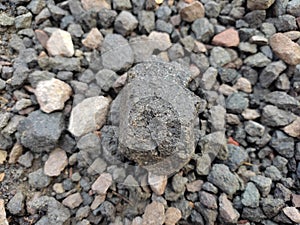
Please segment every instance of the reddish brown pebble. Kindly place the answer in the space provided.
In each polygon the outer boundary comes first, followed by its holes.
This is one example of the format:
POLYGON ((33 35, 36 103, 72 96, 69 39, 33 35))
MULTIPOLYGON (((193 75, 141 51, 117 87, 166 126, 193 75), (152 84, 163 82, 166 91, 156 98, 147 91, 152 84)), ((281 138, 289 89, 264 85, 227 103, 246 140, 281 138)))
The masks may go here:
POLYGON ((240 41, 238 32, 233 28, 228 28, 230 29, 225 30, 222 32, 218 34, 213 37, 212 44, 219 46, 230 47, 235 47, 239 45, 240 41))
POLYGON ((205 13, 205 11, 204 7, 201 2, 196 1, 194 2, 193 2, 184 7, 180 10, 180 15, 182 19, 183 20, 188 22, 192 22, 199 18, 200 18, 204 17, 205 13))

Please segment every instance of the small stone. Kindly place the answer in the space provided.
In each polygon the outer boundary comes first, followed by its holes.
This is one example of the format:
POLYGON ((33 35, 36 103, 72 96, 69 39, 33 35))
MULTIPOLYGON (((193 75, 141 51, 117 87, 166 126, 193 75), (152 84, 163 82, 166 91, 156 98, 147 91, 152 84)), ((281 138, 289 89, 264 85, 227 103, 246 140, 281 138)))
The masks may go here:
POLYGON ((249 39, 250 43, 260 45, 267 45, 268 43, 268 39, 266 37, 258 35, 255 35, 253 36, 249 39))
POLYGON ((229 96, 234 93, 238 91, 231 86, 226 84, 221 84, 218 90, 218 91, 225 96, 229 96))
POLYGON ((221 67, 222 67, 227 64, 231 62, 232 61, 230 53, 224 48, 217 46, 218 47, 213 47, 213 50, 212 48, 209 60, 211 65, 216 68, 221 67))
POLYGON ((209 21, 207 18, 199 18, 194 21, 191 27, 193 32, 194 32, 196 39, 205 43, 208 43, 213 36, 214 34, 214 27, 209 21))
POLYGON ((282 177, 281 172, 276 168, 278 167, 276 167, 272 165, 272 166, 267 167, 264 173, 266 174, 264 175, 272 179, 272 181, 279 181, 282 177))
POLYGON ((100 31, 96 28, 92 28, 86 37, 82 40, 82 44, 86 47, 92 49, 96 49, 100 47, 101 47, 102 41, 103 41, 103 37, 100 31))
POLYGON ((193 51, 197 53, 203 53, 207 52, 207 50, 206 46, 202 43, 198 41, 194 41, 194 46, 193 51))
POLYGON ((262 196, 262 197, 266 197, 270 192, 272 184, 272 180, 270 178, 262 176, 263 175, 257 175, 249 179, 256 185, 262 196))
POLYGON ((262 10, 267 9, 276 1, 274 0, 248 0, 247 3, 247 8, 251 10, 262 10))
POLYGON ((74 48, 71 36, 69 32, 60 29, 56 29, 58 30, 54 31, 48 40, 46 46, 48 52, 53 56, 57 56, 57 55, 69 57, 73 56, 74 52, 74 48))
POLYGON ((73 209, 79 206, 83 201, 82 197, 81 197, 80 193, 75 193, 70 195, 62 201, 62 204, 66 206, 71 209, 73 209))
POLYGON ((25 197, 22 192, 17 192, 10 200, 7 205, 7 207, 10 213, 14 215, 22 214, 22 213, 24 210, 24 201, 25 197))
POLYGON ((262 137, 265 131, 265 127, 262 125, 254 121, 250 121, 252 120, 245 122, 245 131, 251 136, 255 136, 262 137))
POLYGON ((296 194, 292 194, 292 201, 294 206, 298 208, 300 207, 300 195, 296 194))
POLYGON ((132 7, 131 1, 129 0, 112 0, 113 9, 116 10, 124 11, 125 10, 130 10, 132 7))
POLYGON ((300 104, 298 100, 290 95, 284 92, 279 91, 275 91, 270 93, 265 96, 265 101, 270 103, 282 109, 287 110, 293 111, 297 108, 299 108, 300 104))
POLYGON ((126 36, 130 34, 137 26, 138 25, 138 21, 135 16, 133 16, 130 12, 126 11, 122 11, 117 17, 114 24, 114 29, 115 29, 117 33, 121 34, 122 36, 126 36))
POLYGON ((81 0, 82 5, 85 10, 87 11, 92 10, 98 12, 102 9, 104 8, 109 9, 111 9, 111 7, 109 3, 105 0, 81 0))
POLYGON ((248 109, 249 101, 246 95, 242 93, 238 92, 236 93, 234 93, 229 96, 228 97, 226 100, 226 110, 227 108, 230 112, 237 113, 242 113, 247 107, 248 109))
POLYGON ((239 45, 240 41, 238 32, 233 28, 229 28, 214 36, 212 40, 212 44, 219 46, 230 47, 235 47, 239 45))
POLYGON ((46 5, 46 1, 44 0, 32 0, 34 1, 30 1, 30 2, 27 6, 27 7, 32 13, 36 15, 39 14, 46 5))
POLYGON ((101 174, 105 171, 107 167, 107 163, 101 158, 97 158, 90 166, 87 170, 88 174, 94 175, 97 174, 101 174))
POLYGON ((53 189, 57 194, 61 194, 65 192, 64 188, 62 183, 56 183, 53 185, 53 189))
POLYGON ((295 65, 300 64, 300 46, 296 43, 289 39, 288 37, 281 33, 275 33, 270 39, 270 45, 275 54, 281 59, 288 64, 293 65, 295 65))
POLYGON ((110 186, 111 186, 112 182, 112 176, 108 173, 102 173, 93 184, 91 188, 92 188, 93 191, 98 192, 96 193, 102 195, 106 194, 107 191, 110 186))
POLYGON ((273 198, 273 196, 268 196, 268 197, 262 200, 262 208, 264 212, 265 215, 269 218, 271 218, 277 215, 282 209, 285 205, 283 199, 277 198, 273 198))
POLYGON ((245 64, 249 66, 256 67, 264 67, 268 65, 270 62, 271 64, 271 60, 264 55, 264 54, 260 52, 258 53, 257 53, 253 55, 247 57, 244 61, 245 64))
POLYGON ((238 47, 239 47, 240 50, 244 52, 248 52, 253 54, 257 52, 257 46, 256 44, 252 44, 248 42, 241 42, 238 47))
POLYGON ((35 92, 36 97, 39 104, 41 108, 41 110, 47 113, 50 113, 54 111, 63 109, 64 108, 64 104, 70 97, 72 93, 72 90, 70 86, 66 83, 58 79, 52 78, 53 79, 42 81, 40 81, 37 85, 35 92))
POLYGON ((49 156, 49 157, 45 163, 44 169, 44 173, 48 176, 59 176, 60 174, 68 164, 68 158, 65 151, 59 148, 57 148, 51 152, 49 156))
POLYGON ((297 41, 300 37, 300 31, 287 31, 289 32, 284 32, 283 34, 293 41, 297 41))
POLYGON ((41 168, 37 170, 28 174, 29 181, 28 181, 31 187, 39 189, 47 187, 50 183, 50 181, 51 181, 49 177, 45 175, 42 168, 41 168))
POLYGON ((5 160, 6 162, 7 155, 7 151, 1 150, 0 151, 0 165, 4 164, 5 160))
POLYGON ((266 66, 261 73, 259 77, 259 80, 262 87, 267 88, 268 88, 287 67, 284 62, 280 61, 276 61, 278 62, 273 62, 266 66))
POLYGON ((292 0, 288 2, 287 7, 287 12, 292 15, 296 17, 300 17, 300 2, 297 0, 292 0))
POLYGON ((178 174, 177 174, 173 177, 172 182, 172 186, 174 191, 178 193, 183 192, 184 192, 185 188, 185 186, 188 180, 187 178, 182 176, 178 174))
POLYGON ((242 199, 241 201, 244 206, 254 208, 259 206, 259 202, 260 196, 259 192, 256 187, 252 182, 248 182, 245 190, 243 194, 242 195, 242 199))
POLYGON ((162 203, 155 201, 150 204, 146 206, 145 211, 143 215, 143 221, 142 225, 163 225, 163 224, 165 221, 165 211, 164 206, 162 203))
POLYGON ((161 51, 164 51, 171 47, 172 45, 170 38, 170 36, 166 33, 154 31, 152 31, 149 35, 149 39, 154 43, 152 44, 156 47, 154 48, 157 49, 161 51))
POLYGON ((48 151, 54 148, 61 134, 64 129, 64 118, 62 114, 57 112, 56 113, 46 114, 39 111, 34 111, 28 115, 28 117, 23 120, 19 122, 18 129, 18 133, 19 131, 20 135, 21 144, 35 152, 39 152, 48 151), (30 129, 27 128, 30 127, 30 129))
POLYGON ((295 207, 286 207, 282 209, 284 210, 283 211, 286 216, 294 222, 296 223, 300 223, 300 214, 297 208, 295 207))
POLYGON ((93 202, 92 202, 91 206, 91 210, 94 210, 99 207, 99 205, 105 201, 106 195, 96 195, 93 202))
POLYGON ((199 18, 200 18, 204 17, 205 13, 205 11, 204 7, 201 2, 195 1, 183 7, 179 12, 182 19, 183 20, 188 22, 192 22, 199 18))
POLYGON ((32 15, 29 11, 28 13, 24 14, 21 15, 16 17, 15 20, 15 27, 18 29, 22 29, 29 28, 31 25, 32 19, 32 15))
POLYGON ((201 190, 203 183, 203 181, 201 180, 196 180, 191 182, 190 182, 186 184, 186 187, 187 191, 192 192, 197 192, 201 190))
POLYGON ((32 166, 32 162, 34 157, 32 153, 29 151, 19 157, 18 162, 21 165, 27 168, 30 168, 32 166))
POLYGON ((260 113, 257 110, 253 109, 247 109, 249 108, 245 109, 242 113, 243 118, 247 120, 254 120, 260 117, 260 113))
POLYGON ((157 195, 162 195, 165 191, 165 190, 167 183, 167 176, 157 175, 152 173, 148 173, 148 182, 150 186, 152 191, 157 195))
POLYGON ((243 163, 248 161, 249 159, 248 152, 247 154, 246 150, 241 147, 235 145, 229 144, 227 145, 228 149, 228 156, 224 163, 225 164, 233 171, 237 170, 243 163))
POLYGON ((281 126, 285 126, 293 122, 297 117, 293 114, 287 111, 282 110, 277 108, 276 106, 271 105, 267 105, 263 108, 262 117, 262 121, 265 125, 273 127, 281 126))
POLYGON ((229 168, 226 165, 222 164, 214 164, 208 176, 208 181, 215 185, 223 191, 229 195, 233 195, 240 187, 239 182, 236 176, 230 172, 229 168))
POLYGON ((155 14, 151 11, 150 11, 143 10, 138 13, 139 30, 143 33, 149 34, 152 30, 154 30, 155 26, 155 14))
POLYGON ((130 225, 142 225, 143 219, 140 217, 136 217, 132 220, 132 224, 130 225))
POLYGON ((293 138, 289 136, 282 132, 283 131, 276 130, 273 134, 272 138, 269 144, 272 147, 281 155, 284 157, 288 158, 292 158, 294 155, 294 144, 295 146, 294 140, 293 138))
POLYGON ((97 96, 95 97, 87 98, 73 108, 71 113, 69 127, 69 131, 74 135, 78 137, 101 128, 105 123, 110 103, 110 99, 102 96, 97 96))
POLYGON ((23 151, 23 146, 21 144, 17 143, 13 146, 13 147, 9 155, 9 159, 8 163, 11 164, 15 164, 18 160, 21 155, 22 155, 23 151))
MULTIPOLYGON (((0 224, 5 225, 9 225, 8 221, 6 217, 6 214, 4 200, 2 199, 0 199, 0 224)), ((1 17, 0 20, 1 22, 1 17)))
POLYGON ((284 32, 292 30, 297 30, 298 28, 295 17, 291 15, 285 14, 286 15, 281 15, 276 18, 275 20, 275 24, 274 24, 277 29, 277 31, 282 32, 280 31, 284 32))
POLYGON ((165 225, 174 225, 181 219, 182 215, 180 210, 174 207, 169 207, 166 211, 165 221, 165 225))
POLYGON ((252 88, 251 84, 249 80, 243 77, 239 77, 237 81, 233 87, 234 88, 238 90, 240 90, 246 93, 250 93, 252 92, 252 88))
POLYGON ((293 137, 300 138, 300 117, 296 117, 298 118, 290 124, 286 126, 283 128, 284 132, 293 137))
POLYGON ((238 219, 239 219, 240 215, 236 209, 234 208, 232 204, 228 199, 226 195, 227 194, 222 193, 219 198, 219 213, 220 221, 223 223, 228 224, 226 223, 232 224, 236 224, 238 219))
POLYGON ((104 39, 101 49, 102 57, 102 61, 104 68, 112 70, 117 72, 118 71, 122 71, 126 70, 131 67, 134 61, 134 57, 133 52, 128 42, 125 38, 118 34, 107 34, 104 39))
POLYGON ((2 12, 0 15, 0 25, 3 26, 12 26, 14 24, 15 20, 15 18, 13 17, 8 16, 6 13, 2 12))

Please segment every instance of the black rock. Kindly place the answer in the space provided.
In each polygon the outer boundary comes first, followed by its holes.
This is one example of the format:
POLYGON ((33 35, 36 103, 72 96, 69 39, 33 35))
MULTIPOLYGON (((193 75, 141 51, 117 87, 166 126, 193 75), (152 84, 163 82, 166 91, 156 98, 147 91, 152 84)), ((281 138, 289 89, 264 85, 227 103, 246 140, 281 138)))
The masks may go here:
POLYGON ((48 151, 54 148, 61 134, 65 127, 64 120, 62 113, 56 112, 57 113, 46 114, 40 111, 35 111, 30 113, 28 117, 20 122, 18 126, 18 131, 20 134, 20 140, 23 145, 28 148, 35 152, 39 152, 48 151))

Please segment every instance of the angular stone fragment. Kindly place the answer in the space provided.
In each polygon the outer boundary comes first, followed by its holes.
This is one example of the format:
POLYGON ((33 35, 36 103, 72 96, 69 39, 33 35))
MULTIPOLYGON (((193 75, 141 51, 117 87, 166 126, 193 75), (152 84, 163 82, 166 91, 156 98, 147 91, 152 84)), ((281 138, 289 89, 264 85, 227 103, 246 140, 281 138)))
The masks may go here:
POLYGON ((228 199, 226 195, 223 192, 219 198, 219 218, 221 222, 227 224, 227 223, 232 224, 236 224, 238 219, 240 216, 240 215, 236 209, 234 208, 232 204, 228 199))
POLYGON ((79 206, 83 201, 82 197, 81 197, 80 193, 75 193, 70 195, 62 201, 62 204, 66 206, 71 209, 73 209, 79 206))
POLYGON ((111 9, 111 5, 105 0, 81 0, 82 5, 84 9, 88 11, 88 10, 92 10, 98 12, 102 9, 105 8, 107 9, 111 9))
POLYGON ((92 28, 90 32, 88 34, 85 39, 82 40, 82 44, 86 47, 92 49, 96 49, 100 47, 101 47, 102 41, 103 41, 103 37, 100 31, 96 28, 92 28))
POLYGON ((284 214, 294 222, 296 223, 300 223, 300 214, 297 208, 295 207, 287 207, 283 208, 283 210, 284 214))
POLYGON ((106 118, 111 100, 109 98, 102 96, 97 96, 95 97, 87 98, 73 108, 71 113, 69 125, 69 131, 74 135, 78 137, 101 128, 105 124, 106 118))
POLYGON ((293 113, 286 111, 280 109, 275 106, 271 105, 267 105, 263 108, 262 117, 262 122, 266 124, 268 126, 274 127, 281 126, 285 126, 293 122, 296 118, 296 117, 293 113))
POLYGON ((35 94, 37 98, 37 100, 41 108, 41 110, 47 113, 50 113, 56 110, 60 110, 64 108, 64 104, 70 97, 72 93, 72 90, 70 86, 66 83, 58 79, 52 78, 52 79, 38 82, 35 92, 35 94))
POLYGON ((169 207, 166 212, 165 225, 174 225, 181 219, 182 215, 180 210, 174 207, 169 207))
POLYGON ((6 217, 6 213, 5 209, 4 200, 2 199, 0 199, 0 224, 5 225, 9 225, 8 221, 6 217))
POLYGON ((48 40, 46 45, 48 53, 53 56, 57 56, 57 55, 69 57, 73 56, 74 52, 74 48, 71 36, 69 32, 60 29, 56 29, 58 30, 54 31, 48 40))
POLYGON ((212 40, 212 44, 220 46, 229 47, 234 47, 239 45, 240 41, 238 32, 233 28, 230 28, 214 36, 212 40))
POLYGON ((145 207, 145 212, 144 212, 142 225, 163 225, 165 218, 164 206, 162 203, 155 201, 145 207))
POLYGON ((205 11, 204 7, 202 3, 197 1, 195 1, 183 7, 180 11, 180 15, 182 19, 183 20, 188 22, 192 22, 199 18, 200 18, 204 17, 205 13, 205 11))
POLYGON ((112 176, 108 173, 102 173, 93 184, 91 187, 93 191, 94 191, 98 194, 102 195, 106 194, 107 191, 110 186, 111 186, 112 182, 112 176))
POLYGON ((50 176, 59 176, 60 174, 68 164, 68 158, 65 151, 59 148, 58 148, 51 152, 51 153, 49 157, 45 163, 44 170, 45 175, 50 176))
POLYGON ((282 33, 277 33, 270 37, 270 45, 275 54, 281 59, 288 64, 293 65, 295 65, 300 64, 300 45, 294 42, 282 33))
POLYGON ((162 195, 164 193, 167 183, 167 176, 161 176, 150 173, 148 173, 148 182, 153 192, 158 195, 162 195))
POLYGON ((128 158, 136 162, 150 171, 159 175, 166 175, 179 169, 189 161, 195 147, 194 124, 200 104, 200 99, 188 90, 185 86, 190 78, 190 75, 178 64, 172 64, 157 62, 151 62, 139 64, 130 71, 130 79, 128 84, 121 90, 120 125, 119 150, 128 158))
POLYGON ((14 17, 10 17, 10 16, 3 12, 0 14, 0 25, 3 26, 12 26, 14 24, 15 20, 15 18, 14 17))
POLYGON ((155 44, 153 44, 155 48, 161 51, 164 51, 171 47, 172 45, 170 38, 170 36, 166 33, 154 31, 152 31, 148 36, 150 40, 155 44))
POLYGON ((262 87, 267 88, 268 88, 287 67, 284 62, 280 61, 276 61, 278 62, 273 62, 266 66, 261 73, 259 77, 259 80, 262 87))
POLYGON ((122 11, 117 17, 114 24, 114 29, 115 29, 117 33, 121 34, 122 36, 126 36, 130 34, 137 26, 138 25, 138 21, 135 16, 133 16, 130 12, 126 11, 122 11))
POLYGON ((64 118, 62 113, 55 112, 57 113, 46 114, 39 111, 35 111, 30 113, 28 117, 21 121, 18 126, 18 130, 20 135, 21 144, 35 152, 39 152, 48 151, 54 148, 64 128, 64 118))
POLYGON ((274 0, 247 0, 247 8, 251 10, 262 10, 267 9, 276 1, 274 0))
POLYGON ((300 138, 300 117, 297 117, 297 119, 295 121, 288 125, 283 128, 284 132, 293 137, 300 138))

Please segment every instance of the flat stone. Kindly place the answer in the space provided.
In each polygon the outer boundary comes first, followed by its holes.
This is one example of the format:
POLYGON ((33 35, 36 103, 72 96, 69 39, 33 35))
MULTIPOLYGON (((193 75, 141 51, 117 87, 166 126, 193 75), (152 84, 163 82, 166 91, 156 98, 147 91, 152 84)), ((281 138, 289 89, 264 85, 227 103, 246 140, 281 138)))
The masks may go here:
POLYGON ((73 108, 71 113, 69 127, 69 131, 74 135, 78 137, 101 128, 105 124, 108 111, 110 103, 110 99, 103 96, 97 96, 95 97, 87 98, 73 108))
POLYGON ((295 137, 300 138, 300 117, 297 117, 297 119, 295 121, 288 125, 283 128, 284 132, 293 137, 295 137))
POLYGON ((240 215, 237 210, 233 207, 232 202, 229 200, 228 199, 226 194, 222 193, 219 198, 219 216, 221 221, 226 224, 228 223, 231 224, 236 224, 238 219, 239 219, 240 215))
POLYGON ((59 55, 60 56, 64 56, 69 57, 73 56, 74 52, 74 48, 71 36, 69 32, 60 29, 56 29, 58 30, 54 31, 48 40, 46 45, 47 51, 48 51, 50 55, 55 56, 59 55))
POLYGON ((39 152, 48 151, 54 148, 61 134, 65 127, 64 120, 62 113, 54 112, 56 113, 47 114, 40 111, 34 111, 27 116, 24 120, 20 121, 18 127, 18 131, 20 135, 21 144, 27 148, 28 148, 35 152, 39 152))
POLYGON ((272 180, 269 178, 261 175, 257 175, 255 176, 250 178, 250 179, 256 186, 260 192, 260 194, 263 196, 261 197, 266 197, 270 192, 272 184, 272 180))
POLYGON ((219 46, 230 47, 235 47, 239 45, 240 41, 238 32, 233 28, 229 28, 214 36, 212 40, 212 44, 219 46))
POLYGON ((28 181, 31 187, 39 189, 47 187, 50 183, 51 181, 49 177, 45 175, 42 168, 39 169, 28 174, 28 181))
POLYGON ((293 111, 297 110, 300 106, 300 104, 298 100, 294 97, 290 95, 285 92, 279 91, 275 91, 271 92, 264 97, 266 102, 268 102, 282 109, 287 110, 293 111))
POLYGON ((112 176, 108 173, 102 173, 92 185, 91 187, 93 191, 94 191, 98 194, 102 195, 106 194, 106 193, 108 189, 112 184, 112 176))
POLYGON ((108 9, 112 9, 111 8, 110 2, 109 4, 106 0, 81 0, 82 5, 85 10, 87 11, 92 10, 98 12, 102 9, 104 8, 108 9))
POLYGON ((16 143, 13 147, 9 155, 9 158, 8 163, 11 164, 15 164, 18 160, 21 155, 22 155, 23 151, 23 147, 20 143, 16 143))
POLYGON ((82 40, 82 44, 86 47, 92 49, 96 49, 100 47, 103 41, 103 37, 100 31, 96 28, 92 28, 86 37, 82 40))
POLYGON ((148 173, 148 182, 151 188, 151 189, 154 193, 158 195, 162 195, 165 191, 165 190, 167 183, 167 176, 152 174, 154 173, 148 173))
POLYGON ((273 35, 272 35, 270 39, 270 45, 275 54, 281 59, 288 64, 293 65, 295 65, 300 64, 300 45, 294 42, 282 33, 277 33, 273 35))
POLYGON ((70 86, 66 83, 58 79, 53 78, 49 80, 40 81, 37 85, 35 92, 34 92, 37 98, 37 100, 43 112, 50 113, 54 111, 63 109, 64 107, 64 103, 70 98, 72 94, 72 90, 70 86))
POLYGON ((187 191, 192 192, 197 192, 201 190, 203 183, 203 181, 201 180, 196 180, 191 182, 190 182, 186 184, 186 187, 187 191))
POLYGON ((268 65, 268 64, 272 62, 271 61, 268 57, 263 54, 264 53, 258 52, 260 53, 257 53, 253 55, 247 57, 244 61, 245 64, 252 67, 264 67, 268 65))
POLYGON ((7 205, 7 208, 11 214, 15 215, 22 214, 24 211, 24 201, 25 197, 22 192, 19 191, 11 198, 7 205))
POLYGON ((205 13, 205 11, 204 7, 202 3, 197 1, 195 1, 183 7, 179 12, 182 19, 183 20, 188 22, 192 22, 199 18, 200 18, 204 17, 205 13))
POLYGON ((284 210, 283 211, 286 216, 294 222, 296 223, 300 223, 300 214, 297 208, 295 207, 286 207, 282 209, 284 210))
POLYGON ((6 214, 4 200, 2 199, 0 199, 0 224, 5 225, 9 225, 8 221, 6 217, 6 214))
POLYGON ((248 0, 247 3, 247 8, 251 10, 262 10, 267 9, 276 1, 274 0, 248 0))
POLYGON ((115 21, 114 26, 115 31, 123 36, 126 36, 130 34, 138 25, 138 21, 134 15, 127 11, 122 11, 117 17, 115 21))
POLYGON ((247 79, 243 77, 239 77, 237 81, 233 87, 234 88, 238 90, 242 91, 246 93, 251 93, 252 91, 252 87, 251 82, 247 79))
POLYGON ((300 2, 297 0, 291 0, 287 5, 287 12, 292 15, 296 17, 300 17, 300 2))
POLYGON ((285 126, 291 123, 297 118, 293 113, 286 111, 280 109, 275 106, 271 105, 267 105, 263 108, 262 117, 262 121, 265 125, 273 127, 281 126, 285 126))
MULTIPOLYGON (((284 32, 283 34, 293 41, 297 41, 300 37, 300 31, 287 31, 289 32, 284 32)), ((300 4, 299 5, 300 7, 300 4)))
POLYGON ((161 51, 164 51, 171 47, 172 45, 170 38, 170 36, 166 33, 154 31, 153 31, 149 34, 148 38, 149 36, 150 41, 152 41, 154 46, 155 46, 155 49, 157 49, 161 51))
POLYGON ((51 152, 49 156, 49 157, 45 163, 44 168, 44 173, 48 176, 59 176, 60 174, 68 164, 68 158, 65 151, 59 148, 57 148, 51 152))
POLYGON ((83 199, 81 195, 79 194, 81 193, 76 193, 72 194, 65 198, 62 202, 62 204, 66 206, 71 209, 73 209, 79 206, 83 201, 83 199))
POLYGON ((255 185, 251 182, 248 182, 245 191, 243 192, 241 201, 244 206, 254 208, 259 206, 259 202, 260 196, 259 192, 255 185))
POLYGON ((163 225, 165 221, 165 211, 164 206, 162 203, 155 201, 150 204, 146 206, 145 211, 143 215, 143 220, 142 225, 163 225))
POLYGON ((102 57, 102 61, 104 68, 112 70, 116 72, 118 71, 122 71, 126 70, 131 67, 134 61, 134 57, 133 52, 127 40, 122 36, 118 34, 107 34, 104 39, 101 49, 102 57))
POLYGON ((281 60, 279 61, 270 63, 264 68, 259 77, 259 81, 262 87, 267 88, 274 82, 283 71, 287 68, 286 64, 282 61, 281 60))
POLYGON ((181 219, 182 215, 180 210, 174 207, 170 207, 166 210, 165 221, 165 225, 174 225, 181 219))
POLYGON ((248 108, 249 103, 249 99, 247 97, 244 93, 236 92, 238 93, 234 93, 229 96, 228 97, 226 100, 226 110, 227 108, 230 112, 237 113, 241 113, 247 108, 248 108))

